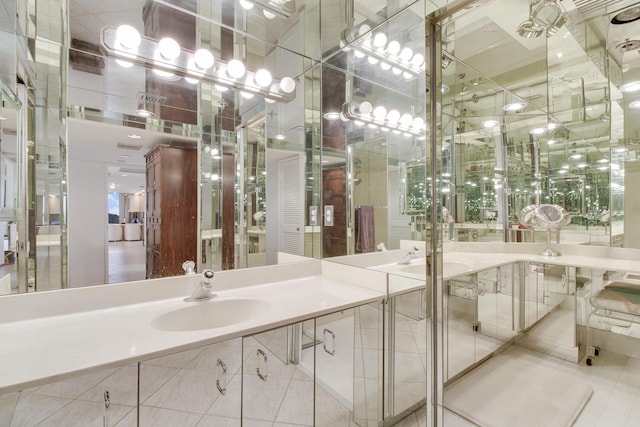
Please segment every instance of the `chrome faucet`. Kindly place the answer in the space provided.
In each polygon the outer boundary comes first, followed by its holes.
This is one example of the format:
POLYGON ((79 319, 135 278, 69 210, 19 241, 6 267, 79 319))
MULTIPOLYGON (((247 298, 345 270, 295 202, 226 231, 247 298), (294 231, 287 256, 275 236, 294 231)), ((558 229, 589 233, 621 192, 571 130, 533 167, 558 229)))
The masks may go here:
POLYGON ((206 270, 202 273, 202 277, 200 281, 194 289, 189 297, 188 297, 183 300, 189 302, 198 301, 203 301, 208 300, 215 297, 215 294, 213 294, 213 282, 214 272, 210 270, 206 270))
POLYGON ((400 265, 406 265, 410 264, 411 260, 416 258, 417 256, 418 249, 415 245, 411 251, 410 251, 405 255, 403 257, 397 264, 400 265))

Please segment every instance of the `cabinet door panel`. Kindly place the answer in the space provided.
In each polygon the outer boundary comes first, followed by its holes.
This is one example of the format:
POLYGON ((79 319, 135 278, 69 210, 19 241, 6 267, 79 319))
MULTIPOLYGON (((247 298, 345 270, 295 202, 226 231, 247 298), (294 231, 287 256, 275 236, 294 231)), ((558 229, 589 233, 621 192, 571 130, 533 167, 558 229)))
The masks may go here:
POLYGON ((196 425, 199 421, 205 425, 221 425, 240 426, 241 393, 240 380, 242 357, 242 340, 239 338, 173 354, 142 362, 140 366, 140 427, 156 427, 184 425, 196 425))
POLYGON ((242 407, 243 423, 292 424, 300 426, 313 426, 314 394, 313 371, 313 359, 307 364, 295 364, 289 361, 289 356, 283 360, 279 357, 283 354, 289 355, 290 336, 293 330, 290 326, 275 331, 271 331, 244 338, 243 346, 244 360, 242 381, 243 387, 242 407), (276 349, 275 353, 269 349, 276 349), (263 344, 268 342, 268 347, 263 344))
POLYGON ((105 369, 32 388, 24 391, 0 395, 0 425, 6 426, 31 425, 76 426, 100 426, 135 425, 137 414, 138 372, 136 364, 115 368, 105 369))

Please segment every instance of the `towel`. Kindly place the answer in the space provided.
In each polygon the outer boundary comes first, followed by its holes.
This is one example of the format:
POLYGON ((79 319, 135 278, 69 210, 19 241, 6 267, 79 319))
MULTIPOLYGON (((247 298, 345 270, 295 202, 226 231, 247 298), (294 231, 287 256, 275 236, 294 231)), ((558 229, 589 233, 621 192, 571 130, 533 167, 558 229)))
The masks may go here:
POLYGON ((356 235, 355 252, 360 253, 373 252, 375 249, 375 234, 374 211, 373 206, 367 205, 360 205, 356 207, 355 222, 355 231, 356 235))

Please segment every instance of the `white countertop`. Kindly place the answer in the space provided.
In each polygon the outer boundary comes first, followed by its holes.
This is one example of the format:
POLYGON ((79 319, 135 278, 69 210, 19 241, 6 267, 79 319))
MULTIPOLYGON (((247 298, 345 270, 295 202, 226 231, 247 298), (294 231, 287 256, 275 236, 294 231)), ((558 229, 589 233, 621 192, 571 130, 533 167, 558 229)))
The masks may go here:
MULTIPOLYGON (((264 284, 216 291, 217 298, 204 302, 184 302, 185 295, 153 301, 16 321, 0 322, 0 394, 61 379, 77 374, 138 361, 262 331, 381 299, 387 294, 380 290, 357 286, 347 280, 335 279, 345 275, 344 271, 332 274, 314 275, 264 284), (158 330, 151 325, 152 320, 162 314, 186 307, 192 304, 205 304, 231 298, 247 298, 260 300, 268 304, 268 308, 244 322, 212 329, 173 332, 158 330)), ((379 274, 379 284, 386 286, 385 274, 379 274)), ((247 274, 248 269, 235 275, 247 274)), ((263 273, 263 280, 269 274, 263 273)))
MULTIPOLYGON (((0 297, 0 394, 64 378, 93 370, 121 365, 255 333, 374 301, 386 297, 387 273, 398 274, 397 258, 407 250, 398 250, 343 257, 340 263, 313 261, 216 273, 217 300, 240 298, 258 299, 269 305, 267 310, 243 322, 213 329, 173 332, 158 330, 151 325, 152 320, 162 314, 203 302, 187 303, 182 300, 193 286, 195 276, 66 290, 0 297)), ((559 248, 564 255, 557 257, 545 257, 539 254, 544 247, 537 245, 499 244, 453 245, 445 248, 445 279, 519 261, 525 261, 640 273, 640 251, 580 246, 559 248), (468 271, 447 272, 446 262, 463 263, 468 271)), ((394 289, 389 278, 390 294, 424 287, 424 274, 403 274, 407 282, 394 289)), ((423 250, 411 264, 425 263, 423 250)))

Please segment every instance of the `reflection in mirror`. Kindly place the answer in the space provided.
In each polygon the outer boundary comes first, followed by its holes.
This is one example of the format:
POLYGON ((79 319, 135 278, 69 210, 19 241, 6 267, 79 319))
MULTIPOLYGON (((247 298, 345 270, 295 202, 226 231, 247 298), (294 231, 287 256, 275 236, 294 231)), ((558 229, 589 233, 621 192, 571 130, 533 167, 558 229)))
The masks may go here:
POLYGON ((21 108, 20 103, 4 84, 0 84, 0 193, 0 234, 3 238, 3 251, 0 260, 0 296, 18 291, 18 283, 17 258, 18 252, 18 225, 21 219, 21 204, 20 187, 22 165, 21 164, 22 150, 20 122, 21 118, 21 108))

